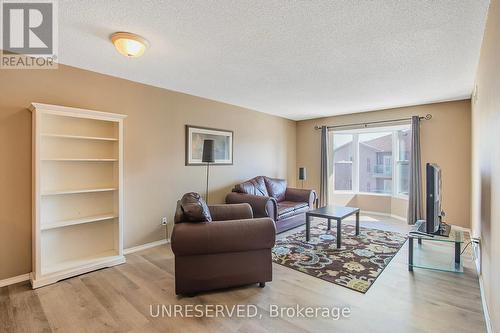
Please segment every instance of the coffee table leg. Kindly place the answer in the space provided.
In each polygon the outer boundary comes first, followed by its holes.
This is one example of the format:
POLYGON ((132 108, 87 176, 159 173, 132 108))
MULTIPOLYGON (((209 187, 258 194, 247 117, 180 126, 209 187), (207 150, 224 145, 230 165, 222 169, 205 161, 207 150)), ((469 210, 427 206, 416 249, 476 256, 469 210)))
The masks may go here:
POLYGON ((328 225, 327 230, 330 230, 331 228, 331 220, 332 219, 328 218, 328 225))
POLYGON ((310 236, 310 218, 309 214, 306 213, 306 240, 308 243, 310 236))
POLYGON ((340 249, 341 247, 341 220, 340 219, 336 220, 337 222, 337 248, 340 249))
POLYGON ((358 212, 360 211, 356 212, 356 235, 359 235, 360 231, 360 224, 359 226, 360 220, 360 212, 358 212))
POLYGON ((408 241, 408 269, 409 271, 413 271, 413 237, 409 236, 408 241))
POLYGON ((459 242, 455 242, 455 264, 458 265, 460 264, 461 246, 461 243, 459 242))

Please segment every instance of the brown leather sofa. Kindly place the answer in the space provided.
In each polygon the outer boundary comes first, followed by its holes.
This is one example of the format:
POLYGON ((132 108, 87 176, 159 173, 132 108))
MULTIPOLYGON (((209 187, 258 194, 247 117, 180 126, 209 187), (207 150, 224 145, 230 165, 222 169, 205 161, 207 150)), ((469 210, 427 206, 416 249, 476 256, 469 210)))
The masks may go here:
POLYGON ((251 205, 255 217, 270 217, 275 221, 277 232, 279 233, 296 227, 305 224, 305 212, 312 209, 317 196, 314 190, 292 188, 288 187, 286 180, 280 179, 275 179, 263 176, 259 176, 237 185, 233 189, 226 197, 226 203, 230 204, 239 203, 247 203, 251 205))
POLYGON ((178 202, 174 221, 175 223, 171 240, 172 249, 175 255, 175 286, 176 294, 192 295, 199 292, 255 283, 259 283, 262 288, 266 282, 272 281, 272 263, 271 250, 275 243, 276 228, 271 218, 254 218, 251 207, 247 204, 223 205, 209 205, 212 222, 185 222, 184 213, 178 202))

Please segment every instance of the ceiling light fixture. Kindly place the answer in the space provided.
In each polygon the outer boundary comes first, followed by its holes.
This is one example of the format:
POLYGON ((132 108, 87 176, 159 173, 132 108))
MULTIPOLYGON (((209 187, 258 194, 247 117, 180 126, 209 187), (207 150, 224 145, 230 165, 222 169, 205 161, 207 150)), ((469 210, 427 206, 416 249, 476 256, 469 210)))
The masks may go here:
POLYGON ((114 45, 118 51, 124 56, 133 58, 141 56, 149 45, 148 41, 144 38, 135 34, 127 32, 117 32, 111 35, 111 40, 114 45))

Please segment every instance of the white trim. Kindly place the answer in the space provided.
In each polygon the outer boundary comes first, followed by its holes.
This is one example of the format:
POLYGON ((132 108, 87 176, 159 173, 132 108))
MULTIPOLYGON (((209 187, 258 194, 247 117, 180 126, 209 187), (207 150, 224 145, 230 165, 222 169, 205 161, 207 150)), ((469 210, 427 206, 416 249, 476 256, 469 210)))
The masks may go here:
POLYGON ((0 288, 3 287, 22 282, 27 281, 30 279, 30 273, 27 273, 25 274, 1 280, 0 281, 0 288))
POLYGON ((407 200, 407 202, 409 198, 408 195, 394 194, 383 193, 369 192, 355 192, 351 190, 333 190, 333 194, 336 195, 346 195, 344 194, 351 195, 356 195, 371 196, 386 197, 403 200, 407 200))
POLYGON ((392 191, 391 196, 394 197, 398 194, 399 190, 397 182, 398 177, 399 179, 399 174, 397 166, 397 159, 398 161, 400 156, 399 145, 399 139, 397 133, 397 131, 393 131, 391 141, 392 139, 392 147, 391 160, 392 174, 391 183, 392 191))
POLYGON ((116 121, 118 119, 126 119, 127 115, 98 111, 86 109, 54 105, 32 102, 28 109, 32 112, 39 111, 43 111, 46 113, 54 114, 58 115, 59 114, 76 117, 99 118, 112 120, 116 121))
POLYGON ((333 190, 333 195, 338 195, 336 194, 343 195, 356 195, 359 193, 354 192, 351 190, 333 190))
POLYGON ((161 240, 152 242, 136 246, 125 249, 124 250, 124 254, 127 255, 133 253, 151 248, 162 245, 170 243, 171 242, 167 239, 163 239, 161 240))
POLYGON ((480 248, 479 244, 475 243, 472 243, 473 255, 474 262, 476 267, 476 270, 478 274, 478 276, 481 275, 481 268, 480 257, 481 259, 480 252, 480 248))
POLYGON ((472 244, 475 265, 478 276, 479 285, 480 289, 480 293, 483 311, 486 327, 488 333, 493 333, 489 311, 486 300, 484 290, 484 283, 481 272, 480 255, 480 248, 479 244, 473 243, 472 244))
POLYGON ((371 196, 386 197, 390 197, 390 198, 394 197, 394 195, 387 193, 368 192, 364 192, 360 191, 354 194, 358 195, 371 196))
POLYGON ((119 190, 117 194, 118 196, 118 226, 119 224, 118 233, 118 248, 120 256, 124 256, 124 239, 124 227, 125 223, 124 202, 124 156, 123 158, 124 150, 124 127, 123 118, 118 121, 118 180, 118 184, 119 190))
POLYGON ((493 331, 489 314, 489 312, 484 293, 484 288, 482 276, 483 275, 479 275, 479 282, 481 298, 484 316, 486 326, 487 330, 488 333, 493 333, 493 331))
MULTIPOLYGON (((353 151, 352 178, 352 187, 351 187, 353 192, 358 193, 360 192, 359 185, 359 177, 360 169, 359 162, 360 158, 359 145, 359 134, 354 134, 352 135, 353 139, 352 141, 353 147, 353 151)), ((335 186, 335 182, 333 185, 335 186)))

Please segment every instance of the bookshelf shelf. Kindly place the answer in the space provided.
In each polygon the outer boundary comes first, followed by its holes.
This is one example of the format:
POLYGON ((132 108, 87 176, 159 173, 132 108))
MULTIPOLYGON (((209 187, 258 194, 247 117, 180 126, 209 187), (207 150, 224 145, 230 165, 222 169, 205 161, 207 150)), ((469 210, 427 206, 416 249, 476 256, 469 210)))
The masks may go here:
POLYGON ((115 213, 110 213, 108 214, 98 215, 85 217, 81 218, 64 220, 55 222, 41 223, 41 230, 47 230, 75 225, 102 221, 114 219, 118 217, 115 213))
POLYGON ((110 191, 115 191, 119 189, 115 187, 106 187, 104 188, 97 188, 77 189, 56 190, 50 191, 46 191, 42 193, 42 196, 57 195, 73 194, 84 193, 105 192, 110 191))

